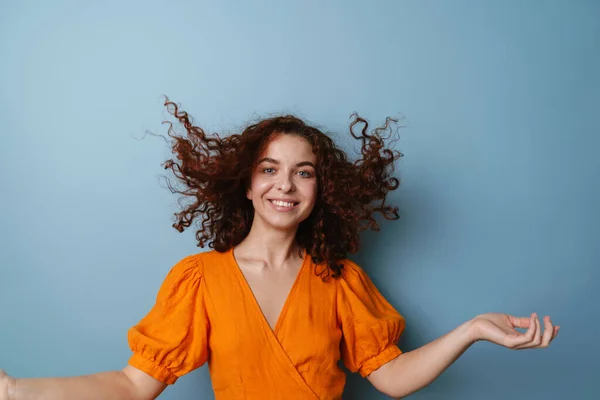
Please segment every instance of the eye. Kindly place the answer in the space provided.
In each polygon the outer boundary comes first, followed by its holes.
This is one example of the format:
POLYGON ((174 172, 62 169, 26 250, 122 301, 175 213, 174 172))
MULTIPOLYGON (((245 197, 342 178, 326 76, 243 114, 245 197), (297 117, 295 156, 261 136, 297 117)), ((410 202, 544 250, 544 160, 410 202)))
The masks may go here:
POLYGON ((268 167, 263 169, 263 173, 270 174, 271 174, 275 171, 274 168, 268 167))
POLYGON ((309 178, 312 177, 312 173, 308 171, 303 170, 298 172, 299 175, 305 178, 309 178))

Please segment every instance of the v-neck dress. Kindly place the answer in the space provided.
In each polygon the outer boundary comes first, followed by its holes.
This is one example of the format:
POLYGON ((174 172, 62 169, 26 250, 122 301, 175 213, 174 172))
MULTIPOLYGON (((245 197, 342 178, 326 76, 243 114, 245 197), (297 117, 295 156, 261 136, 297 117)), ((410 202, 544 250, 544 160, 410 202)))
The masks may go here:
POLYGON ((341 399, 346 377, 338 364, 340 358, 351 372, 358 372, 364 377, 402 353, 396 344, 405 327, 405 320, 383 297, 362 269, 350 260, 344 260, 341 276, 324 282, 315 272, 317 267, 307 255, 273 329, 269 326, 231 250, 222 253, 211 251, 188 256, 177 263, 168 274, 158 293, 155 305, 140 322, 129 330, 128 341, 133 354, 128 363, 165 383, 172 384, 180 377, 208 362, 215 399, 341 399))

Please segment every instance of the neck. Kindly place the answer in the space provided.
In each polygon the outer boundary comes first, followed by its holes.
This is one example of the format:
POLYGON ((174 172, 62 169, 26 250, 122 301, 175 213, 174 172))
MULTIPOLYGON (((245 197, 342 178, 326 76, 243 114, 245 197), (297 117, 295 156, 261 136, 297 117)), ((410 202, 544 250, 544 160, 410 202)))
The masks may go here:
POLYGON ((299 247, 295 239, 297 229, 284 231, 265 227, 258 223, 255 218, 249 233, 243 241, 236 247, 235 251, 245 257, 263 261, 268 265, 274 266, 286 264, 288 260, 298 259, 299 247))

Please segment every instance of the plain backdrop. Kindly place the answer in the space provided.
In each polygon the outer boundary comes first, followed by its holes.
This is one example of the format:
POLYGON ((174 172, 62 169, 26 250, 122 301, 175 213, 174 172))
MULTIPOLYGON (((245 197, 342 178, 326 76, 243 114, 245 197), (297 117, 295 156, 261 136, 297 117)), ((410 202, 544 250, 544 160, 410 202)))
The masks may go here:
MULTIPOLYGON (((546 350, 513 351, 486 343, 477 343, 430 386, 410 397, 416 399, 600 399, 599 341, 600 177, 600 3, 593 1, 182 1, 0 1, 0 13, 0 367, 18 377, 79 375, 124 367, 130 355, 126 338, 127 330, 147 313, 168 270, 183 257, 198 251, 192 230, 181 234, 171 228, 178 199, 165 188, 161 164, 171 155, 165 142, 144 132, 166 133, 162 94, 177 102, 210 132, 234 132, 255 118, 291 112, 331 133, 353 158, 355 146, 348 133, 349 116, 355 110, 376 126, 389 115, 401 118, 400 141, 393 146, 404 154, 396 169, 402 185, 389 199, 400 208, 401 219, 382 223, 381 232, 364 234, 362 252, 353 256, 408 322, 399 346, 408 352, 438 337, 481 312, 497 311, 519 315, 548 315, 563 328, 557 340, 546 350)), ((182 377, 161 399, 213 399, 207 366, 182 377)), ((345 399, 384 398, 359 376, 351 375, 345 399)))

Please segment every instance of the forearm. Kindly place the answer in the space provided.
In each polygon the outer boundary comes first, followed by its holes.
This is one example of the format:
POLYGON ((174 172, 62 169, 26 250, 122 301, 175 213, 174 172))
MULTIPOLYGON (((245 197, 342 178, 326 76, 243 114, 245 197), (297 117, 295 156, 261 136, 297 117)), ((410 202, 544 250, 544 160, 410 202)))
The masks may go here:
POLYGON ((130 400, 136 398, 136 394, 134 384, 123 371, 113 371, 77 377, 21 379, 14 380, 11 388, 9 388, 9 400, 83 400, 98 400, 102 399, 121 400, 130 400))
POLYGON ((431 383, 438 377, 474 343, 473 322, 468 321, 441 337, 415 350, 404 353, 391 362, 385 375, 387 380, 386 385, 390 389, 388 394, 396 398, 401 398, 417 391, 431 383))

